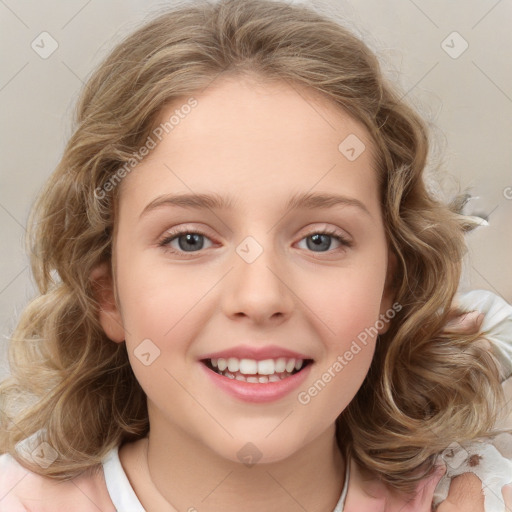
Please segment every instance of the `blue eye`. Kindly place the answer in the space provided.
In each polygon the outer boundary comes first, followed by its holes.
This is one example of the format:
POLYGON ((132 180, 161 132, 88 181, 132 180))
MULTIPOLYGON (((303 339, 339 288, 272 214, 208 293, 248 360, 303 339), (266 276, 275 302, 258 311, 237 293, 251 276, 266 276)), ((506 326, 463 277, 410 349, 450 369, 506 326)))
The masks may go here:
MULTIPOLYGON (((172 253, 180 255, 189 254, 200 251, 205 248, 204 245, 205 240, 211 240, 206 234, 199 232, 189 230, 185 229, 171 231, 158 245, 172 253), (177 243, 174 247, 170 244, 177 243)), ((301 242, 306 239, 306 248, 313 252, 332 252, 331 248, 332 239, 335 239, 341 246, 348 247, 352 247, 353 243, 336 231, 315 231, 300 240, 301 242)))
POLYGON ((340 234, 335 231, 324 231, 320 232, 316 232, 303 238, 302 240, 306 240, 306 247, 314 252, 326 252, 328 251, 318 250, 316 249, 325 249, 329 250, 333 238, 339 242, 341 246, 350 247, 352 246, 352 243, 340 234))
POLYGON ((169 234, 165 239, 160 242, 160 246, 168 248, 171 252, 178 253, 182 251, 185 252, 196 252, 204 248, 204 239, 209 237, 202 233, 183 230, 181 231, 176 231, 169 234), (171 242, 176 240, 178 243, 178 250, 170 246, 171 242))

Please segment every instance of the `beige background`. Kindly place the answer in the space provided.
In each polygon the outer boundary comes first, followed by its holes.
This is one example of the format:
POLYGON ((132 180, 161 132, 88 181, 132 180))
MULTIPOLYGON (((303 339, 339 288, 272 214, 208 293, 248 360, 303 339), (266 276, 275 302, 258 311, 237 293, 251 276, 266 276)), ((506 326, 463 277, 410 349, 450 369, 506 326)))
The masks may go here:
MULTIPOLYGON (((475 198, 469 202, 467 213, 487 217, 489 226, 479 228, 468 237, 470 248, 461 285, 462 290, 478 288, 488 289, 512 302, 512 143, 512 33, 509 28, 512 21, 512 2, 503 0, 457 0, 451 1, 388 0, 324 1, 314 3, 338 13, 344 24, 361 35, 382 60, 387 74, 400 84, 407 97, 436 128, 434 148, 442 150, 444 171, 439 192, 445 198, 459 187, 470 187, 475 198)), ((22 242, 29 209, 36 194, 59 160, 65 142, 71 132, 71 111, 79 89, 93 68, 118 40, 137 26, 156 9, 173 3, 136 0, 80 0, 56 1, 0 0, 0 41, 2 45, 0 84, 1 123, 0 218, 2 241, 0 249, 0 375, 6 371, 5 354, 6 341, 21 310, 35 292, 22 242), (59 47, 44 60, 31 46, 45 37, 47 51, 51 48, 49 36, 39 36, 46 31, 59 47)))

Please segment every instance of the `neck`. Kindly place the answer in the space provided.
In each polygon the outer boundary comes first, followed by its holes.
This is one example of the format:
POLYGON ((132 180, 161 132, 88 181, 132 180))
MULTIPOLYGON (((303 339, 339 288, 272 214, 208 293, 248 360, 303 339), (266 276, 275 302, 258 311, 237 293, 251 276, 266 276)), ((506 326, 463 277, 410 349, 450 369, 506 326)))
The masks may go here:
MULTIPOLYGON (((190 512, 212 512, 220 510, 231 512, 242 510, 249 512, 293 510, 306 510, 310 512, 332 512, 340 498, 345 476, 344 461, 336 442, 334 426, 287 459, 271 463, 248 465, 227 460, 178 429, 171 433, 152 425, 151 431, 143 448, 151 487, 158 497, 153 496, 150 503, 167 503, 169 512, 179 510, 190 512)), ((141 500, 148 512, 152 510, 141 500)))

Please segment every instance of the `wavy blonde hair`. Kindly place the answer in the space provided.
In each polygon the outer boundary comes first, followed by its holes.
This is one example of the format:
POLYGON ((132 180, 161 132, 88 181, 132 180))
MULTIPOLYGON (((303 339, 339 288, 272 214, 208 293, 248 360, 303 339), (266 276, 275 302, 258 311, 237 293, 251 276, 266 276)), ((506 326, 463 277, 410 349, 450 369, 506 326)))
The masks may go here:
POLYGON ((61 160, 34 207, 29 238, 32 268, 40 293, 24 310, 9 347, 11 374, 0 386, 0 452, 7 452, 32 471, 64 481, 101 462, 106 453, 115 446, 147 435, 149 428, 146 398, 130 367, 125 344, 110 343, 99 323, 98 307, 90 279, 91 271, 104 262, 111 266, 115 206, 119 187, 105 194, 96 194, 146 141, 162 109, 176 98, 200 91, 221 73, 294 83, 311 88, 364 124, 377 148, 375 160, 388 242, 398 261, 394 278, 395 300, 403 306, 389 330, 379 338, 371 367, 362 387, 337 420, 337 435, 341 451, 397 489, 410 491, 413 484, 431 471, 436 455, 452 442, 468 440, 491 431, 502 392, 496 360, 479 342, 480 333, 460 334, 443 332, 458 286, 465 247, 464 233, 473 227, 471 220, 461 215, 461 198, 447 206, 430 195, 423 180, 429 145, 426 124, 384 77, 376 57, 361 40, 339 24, 311 8, 265 0, 226 0, 213 4, 196 0, 160 14, 130 35, 112 51, 86 83, 76 107, 75 128, 61 160), (41 430, 60 457, 46 469, 24 458, 15 449, 16 443, 41 430))

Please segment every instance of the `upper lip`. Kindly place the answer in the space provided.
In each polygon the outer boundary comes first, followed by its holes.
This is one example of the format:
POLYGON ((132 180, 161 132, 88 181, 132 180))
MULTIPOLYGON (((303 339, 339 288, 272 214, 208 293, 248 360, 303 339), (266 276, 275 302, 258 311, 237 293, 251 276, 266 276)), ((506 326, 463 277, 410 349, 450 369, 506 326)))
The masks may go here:
POLYGON ((200 357, 200 360, 209 359, 227 358, 232 357, 239 359, 250 359, 259 360, 285 358, 291 359, 291 358, 304 360, 308 359, 312 359, 310 356, 300 353, 281 347, 274 345, 268 345, 264 347, 258 347, 246 345, 241 345, 221 351, 207 354, 200 357))

